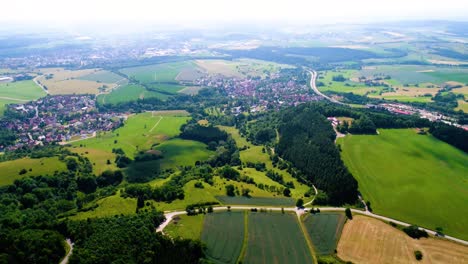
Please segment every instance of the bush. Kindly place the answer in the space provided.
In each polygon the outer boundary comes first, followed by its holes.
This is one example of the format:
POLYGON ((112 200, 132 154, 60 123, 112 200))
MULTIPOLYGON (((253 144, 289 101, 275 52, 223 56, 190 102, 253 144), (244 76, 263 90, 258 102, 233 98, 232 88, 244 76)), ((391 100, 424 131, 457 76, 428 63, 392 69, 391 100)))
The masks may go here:
POLYGON ((345 211, 346 217, 351 220, 352 220, 353 216, 352 215, 351 209, 350 208, 346 208, 345 211))
POLYGON ((421 259, 422 261, 423 256, 422 252, 418 250, 416 251, 414 251, 414 253, 416 260, 420 261, 421 259))
POLYGON ((427 232, 423 230, 419 229, 419 227, 414 225, 410 225, 412 226, 405 227, 404 226, 403 231, 409 236, 413 238, 418 239, 422 237, 426 237, 427 239, 428 235, 427 232))

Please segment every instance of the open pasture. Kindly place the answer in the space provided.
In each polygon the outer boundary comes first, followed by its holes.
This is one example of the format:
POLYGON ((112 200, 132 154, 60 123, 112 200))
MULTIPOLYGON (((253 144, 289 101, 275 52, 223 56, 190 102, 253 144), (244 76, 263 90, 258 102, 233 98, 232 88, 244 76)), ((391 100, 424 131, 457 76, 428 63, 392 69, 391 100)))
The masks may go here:
POLYGON ((70 148, 70 150, 83 156, 88 158, 91 162, 93 166, 93 174, 99 175, 106 170, 116 170, 117 168, 114 162, 116 157, 114 153, 107 151, 98 149, 90 148, 78 147, 70 148), (111 164, 107 164, 108 159, 111 164))
POLYGON ((21 81, 16 82, 4 83, 0 84, 0 98, 9 98, 13 100, 18 100, 18 103, 21 103, 21 101, 28 101, 37 99, 46 95, 46 93, 37 85, 31 80, 21 81))
POLYGON ((59 94, 97 94, 101 91, 110 91, 118 85, 116 83, 110 82, 110 83, 84 79, 79 79, 93 74, 100 70, 95 69, 77 70, 68 70, 60 68, 44 68, 37 71, 43 75, 37 76, 37 81, 41 84, 46 87, 50 94, 54 95, 59 94), (50 76, 50 79, 45 77, 50 76))
POLYGON ((214 152, 207 149, 206 144, 197 141, 180 139, 171 139, 160 144, 155 149, 162 152, 163 158, 161 161, 161 168, 174 168, 178 166, 194 166, 196 161, 203 161, 208 159, 214 152))
POLYGON ((4 83, 0 83, 0 114, 2 116, 7 104, 19 104, 27 102, 33 100, 35 100, 46 95, 42 88, 35 84, 32 80, 23 81, 4 83))
POLYGON ((117 88, 113 90, 107 94, 102 94, 98 96, 98 102, 105 104, 115 104, 124 102, 135 101, 139 99, 152 98, 158 98, 164 100, 169 96, 167 95, 153 91, 149 91, 140 85, 134 84, 127 84, 129 85, 124 85, 117 88))
POLYGON ((405 84, 428 83, 441 84, 448 81, 455 81, 464 83, 468 83, 468 69, 449 67, 443 67, 420 65, 382 65, 380 66, 366 67, 359 71, 359 75, 367 76, 380 75, 384 76, 388 75, 391 76, 392 80, 396 80, 400 85, 405 84))
POLYGON ((176 77, 182 72, 186 72, 190 69, 196 67, 194 63, 190 61, 182 61, 180 62, 176 62, 156 64, 151 65, 134 67, 121 69, 120 71, 126 75, 139 81, 146 84, 155 83, 177 83, 176 77))
POLYGON ((316 253, 322 255, 328 255, 333 254, 336 247, 341 234, 342 229, 346 219, 343 213, 338 213, 325 212, 327 213, 308 214, 303 221, 309 235, 313 243, 316 253))
POLYGON ((342 149, 342 157, 346 165, 359 183, 359 189, 365 200, 369 200, 375 213, 432 229, 442 226, 446 234, 468 240, 468 233, 466 227, 468 223, 468 174, 468 155, 444 142, 438 140, 430 135, 418 135, 414 129, 379 129, 379 135, 349 135, 337 140, 342 149))
POLYGON ((204 214, 199 214, 194 216, 182 215, 175 216, 168 226, 164 229, 164 233, 169 236, 173 238, 181 238, 198 240, 201 239, 201 235, 204 222, 205 216, 204 214))
POLYGON ((325 85, 321 86, 317 85, 317 87, 321 92, 331 91, 336 92, 347 93, 351 92, 355 94, 363 95, 367 93, 377 93, 384 88, 381 86, 370 87, 362 83, 355 81, 355 78, 358 77, 357 71, 351 70, 341 70, 339 71, 332 71, 320 72, 319 78, 316 80, 317 84, 321 82, 325 85), (342 82, 333 81, 333 76, 343 75, 347 80, 342 82))
POLYGON ((133 157, 135 153, 141 150, 149 150, 155 143, 160 143, 178 135, 180 126, 186 122, 191 117, 179 116, 155 116, 150 112, 147 112, 130 116, 125 122, 124 126, 117 129, 111 132, 103 133, 99 133, 96 137, 72 143, 73 146, 98 149, 110 152, 115 148, 122 148, 128 156, 133 157))
POLYGON ((229 212, 218 212, 207 214, 204 219, 203 228, 201 239, 207 246, 206 253, 209 259, 216 263, 237 263, 238 258, 244 242, 244 229, 245 221, 244 212, 238 211, 233 211, 229 212))
POLYGON ((112 216, 124 214, 125 215, 134 214, 136 209, 137 203, 137 198, 125 198, 121 197, 119 191, 114 195, 110 196, 100 199, 95 203, 99 206, 91 211, 80 212, 75 215, 70 217, 70 219, 75 220, 84 220, 88 218, 110 217, 112 216))
POLYGON ((64 162, 62 162, 56 157, 52 157, 50 158, 43 158, 37 159, 25 158, 7 161, 0 162, 0 186, 12 184, 16 179, 18 179, 30 176, 46 175, 47 174, 52 175, 56 171, 62 171, 66 170, 66 166, 64 162), (19 173, 24 168, 27 172, 21 176, 19 173))
POLYGON ((346 261, 351 261, 354 263, 437 263, 468 263, 468 247, 440 239, 434 238, 430 238, 412 239, 403 232, 383 222, 373 218, 357 215, 350 221, 345 224, 338 246, 337 252, 339 258, 346 261), (423 259, 420 262, 415 259, 414 253, 415 249, 421 251, 423 255, 423 259))
POLYGON ((255 213, 249 213, 248 218, 248 242, 246 251, 242 262, 249 263, 312 263, 312 256, 303 233, 298 223, 296 215, 291 213, 264 213, 259 212, 255 213))
POLYGON ((104 70, 100 70, 80 77, 78 78, 82 80, 94 81, 104 83, 116 83, 126 79, 112 72, 104 70))

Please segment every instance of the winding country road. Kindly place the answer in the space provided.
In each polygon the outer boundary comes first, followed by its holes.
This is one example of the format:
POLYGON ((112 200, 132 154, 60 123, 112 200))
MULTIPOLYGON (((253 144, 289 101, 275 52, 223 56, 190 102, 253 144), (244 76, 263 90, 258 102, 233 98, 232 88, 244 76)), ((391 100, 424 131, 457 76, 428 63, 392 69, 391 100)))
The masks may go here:
MULTIPOLYGON (((280 207, 273 207, 251 206, 231 206, 229 210, 249 210, 254 208, 261 209, 265 209, 268 211, 280 211, 284 208, 284 211, 294 212, 299 216, 307 212, 303 209, 299 209, 295 207, 282 208, 280 207)), ((403 226, 410 226, 411 224, 387 217, 375 214, 371 212, 354 209, 350 209, 353 213, 360 214, 375 218, 381 220, 394 223, 403 226)), ((164 228, 170 223, 174 216, 186 214, 186 211, 177 211, 173 212, 166 212, 165 215, 166 219, 156 230, 156 232, 163 232, 164 228)), ((345 208, 339 207, 316 207, 313 209, 320 209, 320 211, 345 211, 345 208)), ((443 238, 458 243, 468 246, 468 241, 445 235, 444 234, 443 238)), ((432 235, 437 236, 437 232, 426 228, 420 228, 423 230, 432 235)), ((227 210, 227 206, 221 206, 215 207, 212 209, 215 211, 227 210)))
POLYGON ((317 72, 313 71, 309 71, 309 72, 311 75, 310 85, 314 92, 318 95, 319 95, 328 100, 331 102, 343 105, 348 105, 337 100, 327 96, 322 93, 317 89, 316 84, 316 80, 318 75, 317 72))

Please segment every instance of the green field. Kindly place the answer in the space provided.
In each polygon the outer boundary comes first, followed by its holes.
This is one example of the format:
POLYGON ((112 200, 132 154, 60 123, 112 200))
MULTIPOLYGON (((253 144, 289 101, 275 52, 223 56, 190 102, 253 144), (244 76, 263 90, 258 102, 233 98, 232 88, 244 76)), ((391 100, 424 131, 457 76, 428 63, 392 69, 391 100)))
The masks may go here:
POLYGON ((33 100, 35 100, 46 95, 46 93, 37 85, 31 80, 26 81, 22 81, 7 83, 0 83, 0 115, 3 115, 4 110, 6 104, 19 104, 27 102, 33 100))
POLYGON ((119 193, 99 200, 95 203, 99 206, 95 209, 90 211, 82 212, 70 217, 70 219, 75 220, 84 220, 88 218, 109 217, 111 216, 124 214, 125 215, 130 214, 134 214, 136 209, 137 201, 135 198, 122 198, 119 193))
POLYGON ((205 216, 204 214, 199 214, 194 216, 182 215, 175 216, 168 226, 164 229, 164 233, 173 238, 177 238, 177 237, 197 240, 201 239, 201 234, 205 216))
POLYGON ((248 245, 242 262, 247 263, 312 263, 312 256, 303 233, 298 223, 296 215, 288 213, 284 214, 278 213, 249 213, 248 218, 248 245))
POLYGON ((318 89, 323 92, 330 91, 343 93, 347 93, 351 92, 355 94, 363 95, 366 93, 377 93, 382 90, 383 87, 369 87, 362 83, 352 81, 348 80, 344 82, 338 82, 331 80, 335 76, 342 75, 348 79, 356 77, 358 72, 353 70, 344 70, 340 71, 334 71, 320 72, 320 76, 323 76, 323 78, 318 77, 317 82, 323 82, 326 86, 317 86, 318 89))
POLYGON ((38 159, 24 158, 15 160, 0 162, 0 186, 12 184, 14 180, 30 176, 46 175, 47 174, 51 175, 56 171, 62 171, 66 170, 66 166, 64 162, 59 161, 58 157, 53 157, 49 158, 42 158, 38 159), (19 175, 20 170, 25 169, 29 172, 22 175, 19 175), (30 168, 33 171, 29 171, 30 168))
POLYGON ((168 95, 152 91, 146 90, 143 86, 135 84, 127 84, 129 85, 124 85, 114 90, 108 94, 102 94, 98 96, 98 101, 102 103, 109 104, 114 104, 131 101, 135 101, 139 99, 150 98, 158 98, 163 100, 168 97, 168 95))
POLYGON ((468 83, 468 70, 461 68, 453 68, 432 66, 414 65, 384 65, 380 66, 371 67, 359 71, 359 74, 365 76, 371 76, 375 74, 390 75, 392 79, 397 81, 397 84, 431 83, 440 84, 447 81, 455 81, 464 83, 468 83))
POLYGON ((442 226, 446 234, 468 240, 468 206, 468 155, 461 151, 429 135, 418 135, 415 130, 407 129, 379 129, 380 135, 351 135, 337 140, 342 149, 342 157, 345 163, 359 183, 359 188, 365 200, 369 200, 375 213, 383 215, 432 229, 442 226))
POLYGON ((159 82, 168 83, 176 83, 176 77, 181 71, 196 67, 194 63, 190 61, 183 61, 179 62, 156 64, 152 65, 127 68, 121 69, 120 71, 130 77, 134 78, 139 81, 143 83, 155 83, 159 82))
POLYGON ((83 76, 82 76, 77 79, 86 80, 99 82, 106 83, 115 83, 120 81, 124 78, 114 73, 108 71, 102 70, 83 76))
POLYGON ((180 133, 179 129, 181 125, 185 123, 190 117, 182 116, 162 116, 154 115, 150 112, 147 112, 130 116, 125 122, 125 125, 111 132, 104 133, 100 134, 95 138, 88 139, 72 143, 73 146, 103 150, 109 152, 111 152, 113 148, 122 148, 128 156, 133 157, 136 152, 142 150, 147 150, 151 148, 154 143, 161 143, 171 138, 175 137, 180 133))
POLYGON ((229 205, 239 205, 274 206, 282 206, 286 207, 295 205, 295 200, 291 198, 283 197, 273 198, 275 197, 251 197, 249 198, 241 196, 236 196, 232 197, 228 196, 215 196, 222 204, 229 205))
POLYGON ((333 254, 336 248, 343 227, 346 219, 343 213, 320 213, 316 214, 311 214, 307 215, 303 221, 305 226, 314 246, 316 253, 320 255, 326 255, 333 254))
POLYGON ((209 259, 215 263, 236 263, 242 248, 244 241, 244 212, 233 211, 231 212, 219 212, 207 214, 203 223, 202 240, 207 246, 206 253, 209 259))
POLYGON ((173 168, 177 166, 194 166, 196 161, 203 161, 207 159, 215 153, 207 149, 206 144, 196 141, 191 140, 187 140, 176 138, 164 142, 157 146, 156 149, 161 151, 163 156, 161 167, 164 168, 173 168))

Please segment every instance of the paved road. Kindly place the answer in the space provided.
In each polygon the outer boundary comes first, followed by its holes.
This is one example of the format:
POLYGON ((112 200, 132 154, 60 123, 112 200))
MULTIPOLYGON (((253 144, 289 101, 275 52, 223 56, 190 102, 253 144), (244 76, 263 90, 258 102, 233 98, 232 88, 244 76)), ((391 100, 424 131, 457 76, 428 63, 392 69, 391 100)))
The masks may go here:
POLYGON ((309 71, 309 72, 311 75, 310 85, 311 87, 314 91, 317 94, 334 103, 340 104, 343 105, 348 105, 346 104, 341 102, 335 99, 329 97, 325 95, 318 90, 316 86, 316 81, 318 74, 314 71, 309 71))
MULTIPOLYGON (((353 213, 365 215, 371 217, 385 221, 389 222, 393 222, 399 225, 406 226, 410 226, 411 224, 394 219, 387 217, 375 214, 371 212, 354 209, 350 209, 353 213)), ((186 214, 186 211, 177 211, 175 212, 169 212, 165 213, 166 220, 157 228, 156 232, 163 232, 164 228, 169 224, 173 217, 179 215, 186 214)), ((251 206, 231 206, 230 209, 233 210, 249 210, 254 208, 261 209, 265 209, 268 211, 280 211, 283 209, 280 207, 273 207, 251 206)), ((346 208, 338 207, 314 207, 320 209, 320 211, 344 211, 346 208)), ((445 239, 462 244, 468 246, 468 241, 449 236, 444 236, 445 239)), ((295 212, 299 216, 305 212, 304 210, 293 207, 289 207, 284 209, 283 207, 284 211, 295 212)), ((227 206, 220 207, 213 207, 214 211, 220 211, 227 210, 227 206)), ((430 234, 436 236, 437 232, 426 228, 421 228, 430 234)))

